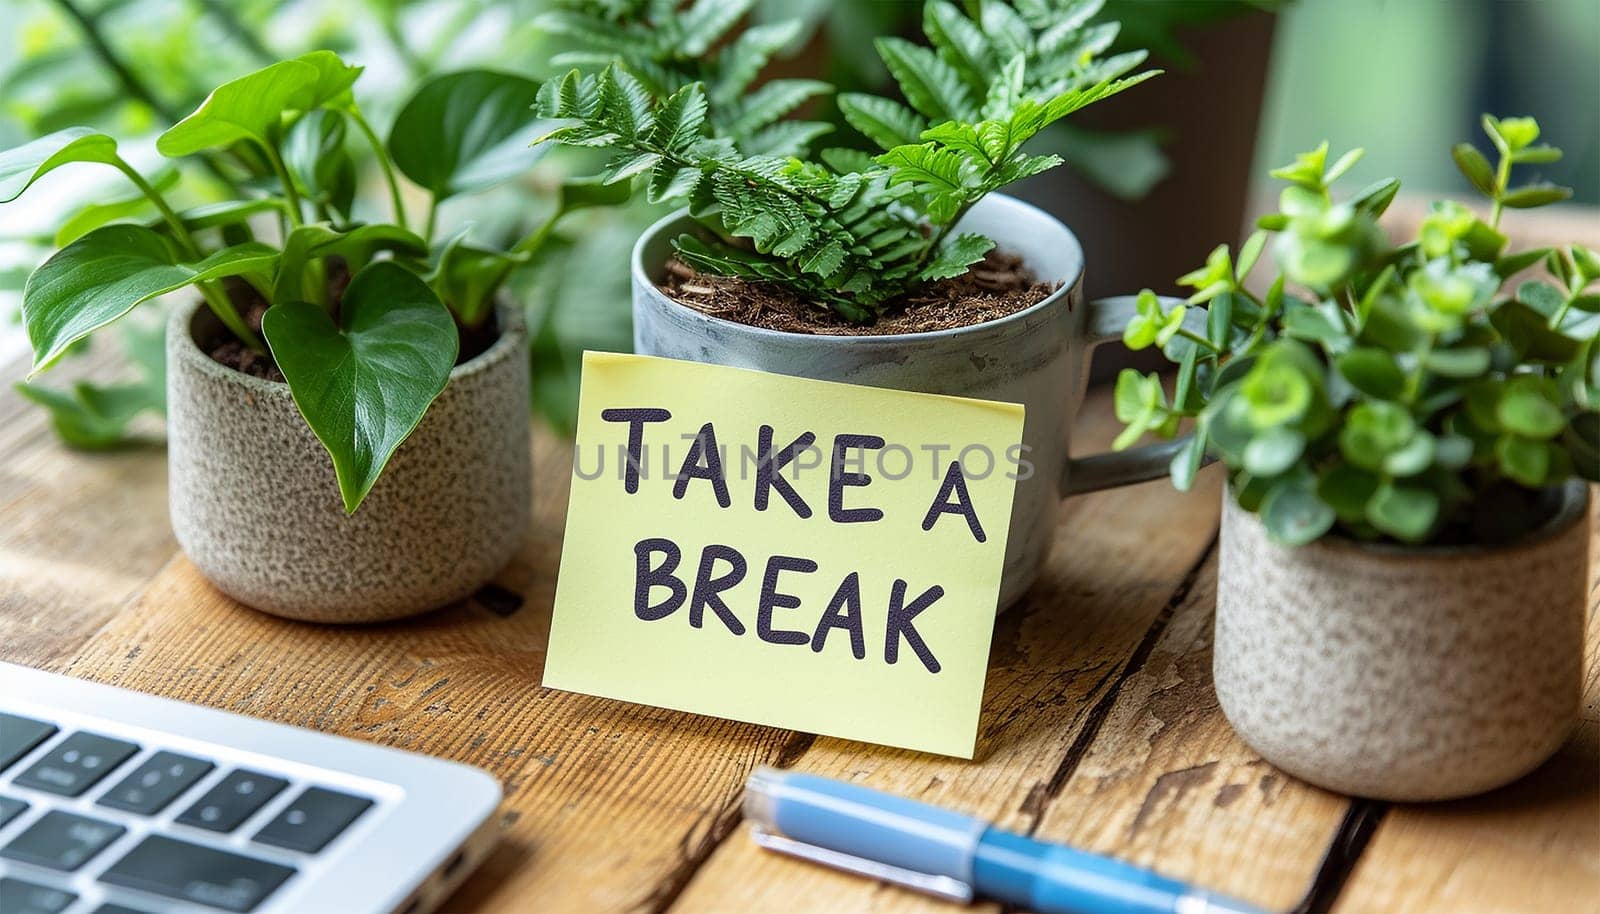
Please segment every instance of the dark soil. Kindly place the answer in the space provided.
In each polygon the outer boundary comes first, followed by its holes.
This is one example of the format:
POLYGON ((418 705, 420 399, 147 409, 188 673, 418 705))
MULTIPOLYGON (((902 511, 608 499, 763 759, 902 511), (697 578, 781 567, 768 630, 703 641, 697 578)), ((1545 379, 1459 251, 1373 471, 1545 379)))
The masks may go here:
POLYGON ((882 335, 925 332, 968 326, 1002 318, 1037 304, 1055 291, 1057 284, 1039 281, 1015 254, 994 250, 962 276, 929 283, 891 303, 876 323, 852 324, 828 306, 802 299, 781 286, 701 273, 675 259, 668 262, 664 291, 681 304, 713 316, 771 330, 822 335, 882 335))
MULTIPOLYGON (((243 373, 270 381, 282 382, 286 379, 270 355, 257 352, 225 333, 210 348, 208 353, 214 361, 243 373)), ((246 325, 259 334, 262 318, 269 305, 254 287, 237 278, 231 277, 223 281, 224 291, 234 303, 246 325)))
MULTIPOLYGON (((256 352, 224 332, 207 350, 210 357, 220 364, 249 375, 275 382, 285 382, 284 376, 270 355, 256 352)), ((225 291, 238 308, 245 324, 260 334, 262 317, 270 304, 250 285, 238 278, 228 278, 223 281, 225 291)), ((458 327, 460 346, 456 362, 458 366, 488 350, 500 336, 497 324, 492 321, 479 328, 458 327)), ((350 273, 339 260, 330 260, 329 283, 330 298, 337 312, 350 281, 350 273)))

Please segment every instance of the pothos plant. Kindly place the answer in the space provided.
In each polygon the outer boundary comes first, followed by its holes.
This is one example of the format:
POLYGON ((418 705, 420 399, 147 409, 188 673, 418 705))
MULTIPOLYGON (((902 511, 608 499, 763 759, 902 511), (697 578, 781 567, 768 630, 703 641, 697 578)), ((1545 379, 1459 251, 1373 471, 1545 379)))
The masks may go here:
MULTIPOLYGON (((153 181, 127 162, 113 137, 87 128, 68 128, 0 154, 0 204, 15 199, 46 174, 68 163, 100 163, 120 171, 160 214, 153 222, 129 221, 127 208, 92 208, 74 219, 67 242, 28 278, 21 311, 35 357, 34 374, 47 369, 88 335, 127 314, 144 301, 192 288, 236 342, 276 362, 305 420, 331 456, 346 511, 356 510, 391 456, 446 385, 464 334, 491 334, 497 290, 547 240, 556 219, 583 206, 620 201, 620 189, 579 182, 565 186, 555 212, 541 228, 503 249, 472 244, 464 232, 434 244, 434 215, 440 202, 506 180, 532 164, 528 143, 541 130, 530 111, 539 86, 521 77, 486 71, 450 73, 425 83, 398 113, 386 143, 379 138, 351 92, 361 71, 327 50, 276 63, 216 88, 196 110, 159 136, 157 150, 172 160, 223 153, 251 191, 236 199, 179 210, 166 194, 179 179, 153 181), (390 220, 358 222, 356 173, 346 144, 352 132, 370 146, 381 170, 390 220), (427 192, 428 208, 420 230, 407 214, 399 173, 427 192)), ((62 429, 90 445, 114 430, 82 421, 62 429)), ((36 399, 62 395, 25 387, 36 399)))
MULTIPOLYGON (((1088 24, 1101 5, 1093 0, 981 0, 966 11, 945 0, 928 0, 922 25, 931 48, 890 36, 875 43, 904 100, 847 92, 837 102, 846 121, 882 150, 878 156, 847 148, 827 148, 816 158, 771 154, 774 117, 828 87, 777 80, 745 97, 725 90, 726 79, 742 87, 748 69, 783 32, 747 32, 715 54, 709 82, 700 66, 651 56, 646 38, 601 43, 602 54, 581 60, 608 63, 599 73, 571 72, 540 87, 538 111, 568 122, 544 136, 545 141, 614 152, 602 180, 615 184, 641 176, 651 202, 684 201, 708 234, 683 234, 673 241, 678 257, 700 271, 779 285, 854 322, 870 322, 917 284, 963 274, 995 245, 989 238, 952 230, 971 206, 994 190, 1063 164, 1058 156, 1026 153, 1023 146, 1047 126, 1157 74, 1155 70, 1128 76, 1146 59, 1142 51, 1099 57, 1117 36, 1116 24, 1088 24)), ((684 38, 684 54, 707 50, 748 5, 734 0, 702 0, 681 11, 675 3, 620 1, 585 6, 608 11, 606 35, 626 36, 628 27, 684 38)), ((785 139, 812 139, 816 129, 804 126, 785 139)), ((568 18, 562 26, 577 30, 582 21, 568 18)))
POLYGON ((1279 206, 1232 258, 1226 245, 1214 249, 1205 266, 1178 280, 1196 292, 1170 311, 1147 289, 1123 338, 1132 349, 1158 345, 1179 368, 1170 406, 1159 376, 1126 369, 1117 380, 1116 412, 1128 427, 1116 444, 1126 448, 1147 430, 1171 437, 1183 418, 1195 420, 1194 438, 1172 463, 1177 487, 1188 489, 1207 449, 1225 462, 1237 503, 1259 515, 1272 538, 1301 545, 1333 531, 1359 539, 1388 538, 1404 542, 1505 542, 1541 520, 1540 493, 1576 474, 1600 482, 1600 255, 1579 245, 1511 251, 1499 225, 1504 209, 1537 207, 1570 197, 1569 189, 1541 183, 1511 186, 1513 167, 1557 161, 1561 151, 1539 143, 1534 119, 1483 117, 1483 127, 1498 156, 1495 164, 1470 143, 1454 147, 1454 162, 1489 203, 1486 218, 1458 201, 1434 202, 1414 240, 1391 246, 1375 224, 1400 187, 1394 179, 1379 182, 1340 202, 1329 186, 1361 157, 1357 149, 1328 165, 1326 143, 1271 174, 1287 182, 1279 206), (1279 274, 1261 297, 1244 283, 1270 238, 1279 274), (1205 306, 1205 330, 1185 319, 1188 306, 1205 306), (1546 275, 1511 283, 1531 268, 1543 266, 1546 275))

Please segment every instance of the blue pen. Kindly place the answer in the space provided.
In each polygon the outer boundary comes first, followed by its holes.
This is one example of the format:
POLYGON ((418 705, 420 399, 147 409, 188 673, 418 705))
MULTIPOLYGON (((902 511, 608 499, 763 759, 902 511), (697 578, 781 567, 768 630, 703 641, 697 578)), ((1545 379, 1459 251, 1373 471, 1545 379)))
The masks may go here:
POLYGON ((761 846, 865 876, 884 880, 965 904, 978 895, 1050 914, 1264 914, 1258 909, 1114 859, 1032 839, 995 828, 985 820, 832 779, 795 772, 760 767, 749 777, 743 809, 761 846))

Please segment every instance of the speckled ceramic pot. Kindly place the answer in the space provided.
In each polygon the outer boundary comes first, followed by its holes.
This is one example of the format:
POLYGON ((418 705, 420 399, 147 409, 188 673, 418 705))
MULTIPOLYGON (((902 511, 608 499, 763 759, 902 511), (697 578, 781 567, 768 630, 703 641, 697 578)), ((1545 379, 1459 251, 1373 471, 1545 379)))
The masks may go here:
POLYGON ((1267 760, 1303 780, 1343 793, 1399 801, 1439 800, 1475 794, 1508 783, 1537 767, 1563 743, 1577 719, 1581 695, 1588 548, 1588 487, 1574 480, 1563 489, 1558 514, 1533 534, 1508 546, 1412 548, 1363 544, 1332 537, 1295 549, 1271 543, 1260 520, 1224 496, 1214 655, 1215 685, 1222 709, 1238 734, 1267 760))
POLYGON ((223 332, 210 312, 191 301, 175 308, 167 326, 170 513, 176 539, 195 566, 223 592, 257 609, 294 619, 346 623, 393 619, 433 609, 471 594, 507 563, 526 533, 531 509, 529 353, 526 332, 519 309, 503 305, 498 312, 502 335, 488 350, 452 370, 448 384, 398 451, 355 514, 345 515, 330 458, 299 413, 285 384, 256 379, 216 363, 197 346, 223 332))
MULTIPOLYGON (((638 353, 845 383, 1018 403, 1025 407, 1023 442, 1026 467, 1018 471, 999 600, 1002 609, 1017 601, 1032 583, 1048 553, 1062 497, 1165 476, 1173 455, 1187 443, 1185 439, 1085 457, 1070 456, 1070 435, 1085 387, 1091 351, 1104 342, 1119 339, 1136 306, 1133 295, 1085 301, 1082 291, 1085 258, 1075 237, 1063 223, 1038 208, 1000 193, 983 198, 963 218, 958 228, 991 237, 1003 250, 1019 255, 1039 279, 1059 284, 1056 292, 1034 306, 996 320, 944 330, 886 335, 819 335, 775 331, 715 317, 677 303, 659 288, 674 237, 695 227, 684 210, 651 226, 635 247, 632 261, 634 342, 638 353)), ((1192 329, 1204 331, 1204 312, 1191 308, 1192 329)))

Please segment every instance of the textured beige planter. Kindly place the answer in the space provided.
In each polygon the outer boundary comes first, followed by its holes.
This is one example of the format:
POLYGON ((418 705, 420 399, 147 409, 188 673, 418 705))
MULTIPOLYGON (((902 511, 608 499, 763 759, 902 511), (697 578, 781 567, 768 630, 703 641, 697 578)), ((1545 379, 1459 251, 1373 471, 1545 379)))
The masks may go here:
POLYGON ((1240 736, 1271 763, 1305 780, 1342 793, 1401 801, 1434 800, 1471 795, 1508 783, 1537 767, 1562 744, 1577 719, 1581 696, 1588 547, 1587 486, 1574 480, 1563 490, 1560 514, 1525 540, 1505 547, 1411 548, 1365 545, 1331 537, 1293 550, 1270 542, 1260 521, 1224 496, 1214 658, 1216 688, 1222 709, 1240 736))
POLYGON ((195 566, 223 592, 257 609, 290 618, 326 622, 368 622, 410 615, 436 608, 472 593, 507 563, 526 534, 531 506, 529 369, 526 331, 518 308, 502 306, 497 314, 504 332, 489 350, 454 369, 449 382, 353 516, 343 510, 330 458, 296 409, 287 386, 248 376, 214 362, 195 343, 222 332, 211 314, 192 301, 174 309, 167 328, 170 513, 176 539, 195 566))

